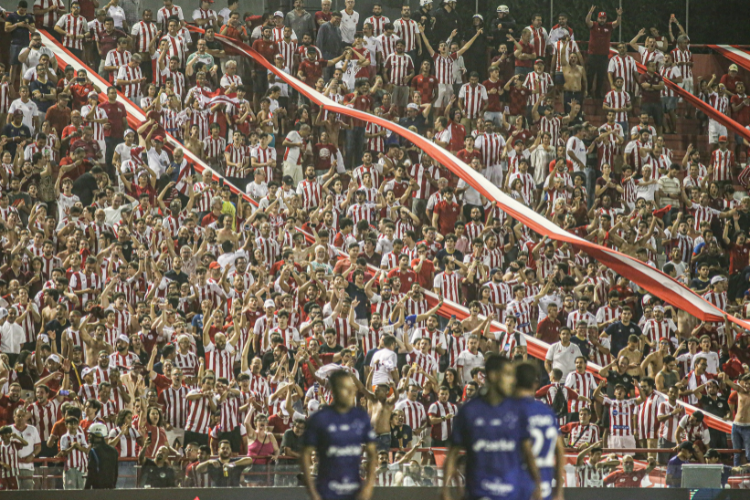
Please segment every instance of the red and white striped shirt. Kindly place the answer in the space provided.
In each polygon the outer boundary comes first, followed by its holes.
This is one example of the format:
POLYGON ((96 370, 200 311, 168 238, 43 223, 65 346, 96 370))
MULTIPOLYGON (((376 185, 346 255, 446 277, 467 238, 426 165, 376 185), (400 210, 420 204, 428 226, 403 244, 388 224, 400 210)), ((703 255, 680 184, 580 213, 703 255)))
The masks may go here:
POLYGON ((0 478, 16 478, 19 474, 19 457, 18 453, 22 446, 19 441, 13 440, 6 445, 0 440, 0 462, 7 465, 9 468, 0 467, 0 478))
MULTIPOLYGON (((589 398, 597 386, 597 383, 593 375, 589 372, 585 372, 581 374, 576 371, 568 373, 565 383, 565 386, 573 390, 581 396, 589 398)), ((571 399, 569 402, 570 408, 569 412, 578 412, 583 408, 590 408, 589 404, 577 399, 571 399)))
POLYGON ((83 37, 88 31, 88 24, 86 18, 80 15, 74 16, 71 14, 65 14, 57 21, 56 26, 64 29, 66 33, 63 38, 63 45, 64 47, 76 50, 83 50, 83 37), (76 38, 81 35, 80 39, 76 38))
MULTIPOLYGON (((693 56, 690 49, 682 50, 677 47, 671 51, 672 56, 674 63, 682 63, 693 62, 693 56)), ((692 67, 688 65, 679 66, 684 80, 691 79, 693 76, 692 67)))
MULTIPOLYGON (((131 81, 135 80, 139 80, 143 78, 142 72, 140 66, 132 67, 127 65, 125 66, 121 66, 117 75, 117 80, 131 81)), ((124 89, 125 97, 131 98, 136 98, 141 96, 141 82, 124 84, 124 89)))
POLYGON ((458 57, 457 53, 452 53, 447 56, 443 56, 436 52, 435 52, 432 57, 435 70, 435 75, 438 80, 438 83, 444 85, 448 85, 453 83, 453 66, 458 57))
POLYGON ((417 401, 413 401, 406 399, 396 403, 395 409, 404 412, 405 418, 404 423, 414 430, 423 426, 427 418, 427 413, 423 404, 417 401))
POLYGON ((227 146, 224 152, 230 154, 230 161, 239 166, 231 165, 227 163, 225 173, 226 177, 242 177, 240 171, 240 167, 247 167, 246 163, 249 164, 250 157, 247 148, 243 146, 237 147, 234 143, 227 146))
MULTIPOLYGON (((630 96, 625 90, 620 91, 612 90, 606 94, 604 103, 611 108, 620 109, 625 108, 631 104, 630 96)), ((627 122, 628 119, 628 115, 627 111, 617 111, 615 114, 615 122, 627 122)))
POLYGON ((266 263, 269 265, 274 264, 281 254, 281 249, 278 242, 271 237, 267 238, 260 236, 256 240, 256 246, 261 249, 266 263))
MULTIPOLYGON (((137 449, 138 446, 137 441, 141 436, 138 430, 133 427, 129 427, 126 432, 122 433, 116 446, 115 447, 118 451, 118 456, 121 458, 136 458, 138 454, 137 449)), ((120 434, 120 428, 115 428, 110 431, 109 438, 114 438, 120 434)))
POLYGON ((610 435, 615 436, 633 436, 632 421, 632 416, 636 406, 635 399, 613 400, 605 397, 603 403, 610 406, 609 410, 610 416, 610 435))
POLYGON ((716 216, 717 217, 721 212, 709 206, 704 206, 694 203, 693 202, 692 207, 694 212, 695 222, 695 229, 696 231, 700 230, 700 224, 705 221, 710 224, 716 216))
POLYGON ((135 46, 136 51, 143 53, 148 52, 148 48, 151 41, 157 34, 158 30, 157 25, 152 22, 147 23, 143 21, 141 21, 133 25, 131 32, 132 36, 136 37, 135 46))
MULTIPOLYGON (((208 396, 202 395, 202 390, 192 390, 186 395, 189 396, 198 394, 202 397, 192 400, 188 400, 188 415, 185 427, 185 430, 201 434, 208 434, 211 409, 208 396)), ((213 394, 215 404, 218 398, 213 394)))
MULTIPOLYGON (((450 415, 455 416, 457 412, 457 407, 455 404, 448 402, 444 403, 437 401, 431 405, 428 412, 429 416, 438 418, 450 415)), ((440 423, 432 425, 431 437, 434 439, 445 441, 451 436, 453 419, 451 418, 448 418, 440 423)))
POLYGON ((41 10, 48 9, 53 6, 57 6, 58 10, 51 10, 42 15, 42 23, 40 27, 53 29, 58 20, 60 13, 66 11, 65 6, 61 0, 36 0, 32 6, 41 10))
POLYGON ((312 181, 305 179, 298 184, 296 192, 302 197, 304 211, 305 210, 309 211, 311 208, 320 206, 322 199, 322 188, 320 184, 317 180, 312 180, 312 181))
POLYGON ((728 110, 729 102, 729 98, 725 95, 720 96, 717 92, 712 92, 714 93, 709 94, 708 101, 709 105, 710 105, 719 112, 726 115, 728 110))
POLYGON ((569 446, 576 448, 580 448, 582 444, 590 445, 599 441, 600 437, 600 431, 598 425, 594 424, 589 424, 585 426, 581 425, 578 421, 574 423, 568 424, 572 426, 569 437, 569 446))
MULTIPOLYGON (((86 472, 87 468, 88 460, 87 454, 77 449, 73 449, 67 456, 65 459, 65 470, 76 469, 82 472, 86 472)), ((74 443, 78 443, 84 447, 88 446, 84 430, 78 429, 76 433, 72 435, 70 431, 61 437, 59 447, 61 451, 62 451, 72 448, 74 443)))
POLYGON ((416 21, 412 19, 407 20, 399 19, 393 23, 394 29, 394 34, 400 37, 405 43, 405 51, 410 52, 415 51, 417 47, 417 40, 420 36, 419 26, 416 21))
MULTIPOLYGON (((368 137, 367 139, 366 150, 377 153, 384 153, 385 151, 384 136, 368 137)), ((368 122, 365 128, 365 134, 376 134, 380 133, 384 130, 383 127, 373 122, 368 122)))
POLYGON ((223 432, 229 432, 240 426, 239 413, 240 402, 239 398, 229 395, 220 405, 220 425, 223 432))
MULTIPOLYGON (((670 66, 672 67, 662 67, 659 72, 663 79, 673 81, 677 78, 680 78, 682 75, 680 68, 675 65, 670 66)), ((661 92, 661 97, 674 97, 676 92, 665 83, 665 88, 661 92)))
POLYGON ((505 147, 505 141, 502 136, 495 133, 490 134, 485 133, 476 137, 474 147, 479 150, 482 157, 482 163, 484 167, 499 166, 503 150, 505 147))
POLYGON ((284 59, 284 66, 287 71, 291 72, 293 68, 294 64, 294 55, 297 49, 298 44, 296 40, 291 40, 291 38, 289 42, 283 39, 274 42, 275 49, 277 54, 281 54, 284 59))
POLYGON ((459 92, 459 98, 463 100, 463 108, 464 113, 468 119, 475 119, 479 116, 481 111, 486 105, 488 101, 488 95, 485 87, 481 83, 474 86, 468 83, 462 86, 459 92))
POLYGON ((532 92, 527 99, 527 105, 532 106, 540 99, 542 94, 547 94, 553 85, 552 77, 547 73, 538 73, 535 70, 527 75, 524 84, 525 87, 532 92))
POLYGON ((544 57, 547 45, 548 34, 544 27, 535 28, 532 26, 528 26, 527 29, 531 31, 531 43, 534 49, 535 55, 538 57, 544 57))
POLYGON ((30 418, 29 423, 37 428, 42 442, 46 442, 50 435, 53 426, 58 419, 60 404, 56 399, 50 399, 43 406, 38 400, 28 406, 27 410, 30 414, 30 418))
MULTIPOLYGON (((415 349, 407 355, 408 363, 416 363, 425 373, 434 374, 438 368, 438 361, 434 351, 427 354, 415 349)), ((427 379, 423 373, 419 372, 413 377, 421 387, 427 379)))
POLYGON ((440 273, 435 276, 433 286, 439 290, 439 294, 446 300, 458 303, 460 302, 460 297, 459 293, 462 276, 455 272, 446 272, 440 273))
MULTIPOLYGON (((88 116, 92 109, 90 105, 81 106, 81 117, 83 118, 84 126, 88 126, 92 128, 93 132, 93 140, 98 141, 104 141, 105 136, 104 131, 104 123, 91 122, 87 121, 88 116)), ((94 120, 98 120, 107 119, 108 117, 105 111, 98 106, 97 105, 91 117, 94 120)), ((121 66, 119 63, 117 66, 121 66)))
MULTIPOLYGON (((556 62, 554 70, 555 72, 559 73, 563 71, 562 66, 562 56, 563 40, 558 40, 553 46, 553 51, 556 56, 556 62)), ((567 45, 565 53, 565 57, 568 62, 570 59, 570 54, 575 53, 579 55, 579 66, 582 62, 580 50, 577 44, 574 40, 570 40, 567 45)))
MULTIPOLYGON (((678 415, 672 416, 661 422, 658 433, 658 437, 673 443, 676 442, 676 432, 681 416, 681 412, 678 415)), ((657 416, 663 416, 672 413, 676 408, 682 406, 677 403, 674 406, 670 404, 668 400, 664 399, 658 404, 657 416)))
POLYGON ((381 43, 382 51, 383 56, 382 57, 385 62, 391 54, 395 53, 395 43, 401 38, 394 34, 389 36, 384 33, 377 37, 381 43))
POLYGON ((622 58, 619 54, 612 57, 610 60, 608 68, 608 72, 613 74, 613 81, 618 77, 622 77, 624 81, 623 90, 627 92, 634 92, 638 81, 638 73, 635 59, 627 55, 622 58))
POLYGON ((735 163, 734 153, 728 149, 723 151, 720 148, 711 153, 711 164, 714 170, 713 175, 713 179, 716 181, 728 181, 732 180, 732 169, 735 163))
POLYGON ((174 5, 170 8, 163 7, 157 11, 157 22, 162 22, 161 30, 166 33, 168 29, 168 22, 170 17, 177 17, 180 21, 184 21, 184 16, 181 7, 174 5))
POLYGON ((164 414, 167 421, 171 426, 177 429, 184 429, 186 425, 188 404, 186 397, 189 391, 187 387, 181 386, 178 390, 171 386, 159 393, 159 402, 164 406, 164 414))
POLYGON ((639 439, 657 439, 660 425, 657 419, 659 404, 666 399, 660 394, 654 392, 637 407, 637 417, 638 435, 639 439))
POLYGON ((407 75, 414 72, 414 65, 411 57, 404 53, 400 54, 394 52, 385 59, 384 67, 390 71, 389 76, 390 83, 396 86, 404 86, 408 85, 406 78, 407 75))
POLYGON ((180 64, 179 62, 181 68, 184 64, 186 59, 186 44, 184 39, 180 36, 173 37, 167 34, 161 38, 168 41, 167 56, 167 60, 168 60, 175 56, 179 58, 180 64))
POLYGON ((669 339, 674 335, 672 335, 677 329, 673 321, 665 318, 661 322, 654 319, 647 320, 642 328, 643 335, 646 335, 650 342, 654 343, 658 343, 660 339, 665 338, 669 339))
POLYGON ((234 379, 233 366, 233 362, 235 349, 231 344, 227 343, 223 349, 219 350, 213 342, 204 347, 206 359, 206 368, 213 371, 217 378, 225 378, 230 382, 234 379))

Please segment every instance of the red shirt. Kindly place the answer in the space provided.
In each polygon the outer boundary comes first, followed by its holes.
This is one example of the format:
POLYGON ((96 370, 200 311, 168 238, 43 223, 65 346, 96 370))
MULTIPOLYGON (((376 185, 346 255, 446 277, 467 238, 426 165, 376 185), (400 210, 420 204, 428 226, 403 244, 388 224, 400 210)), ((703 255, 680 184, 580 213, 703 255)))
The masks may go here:
MULTIPOLYGON (((432 291, 433 285, 433 281, 435 268, 432 261, 426 259, 422 264, 420 272, 416 274, 417 281, 422 287, 432 291)), ((412 268, 416 267, 420 263, 418 258, 411 261, 412 268)))
POLYGON ((726 89, 734 94, 736 91, 736 86, 737 82, 741 81, 743 79, 738 75, 734 76, 728 75, 730 74, 726 74, 721 77, 720 83, 725 85, 726 89))
POLYGON ((424 76, 420 74, 413 78, 411 82, 411 87, 420 93, 422 104, 432 103, 437 96, 436 91, 438 85, 438 81, 436 77, 432 75, 424 76))
POLYGON ((531 95, 531 91, 524 87, 519 88, 515 86, 510 89, 510 100, 509 109, 510 115, 514 115, 525 114, 526 105, 528 96, 531 95))
POLYGON ((16 403, 11 402, 10 397, 7 394, 0 396, 0 422, 3 425, 10 425, 14 423, 13 413, 14 413, 17 407, 25 407, 25 402, 23 399, 19 399, 16 403))
POLYGON ((105 111, 109 120, 110 128, 104 130, 104 136, 117 139, 123 139, 124 132, 123 121, 122 119, 127 117, 127 114, 124 105, 118 102, 113 103, 107 102, 98 106, 105 111))
POLYGON ((273 40, 267 41, 263 39, 258 39, 253 42, 252 47, 255 50, 265 57, 267 61, 272 63, 275 55, 275 46, 273 40))
POLYGON ((488 79, 482 83, 486 89, 488 94, 488 105, 486 111, 491 112, 501 112, 503 108, 501 103, 500 94, 504 86, 503 80, 498 79, 495 83, 488 79), (497 89, 497 93, 489 93, 493 89, 497 89))
POLYGON ((322 20, 325 22, 329 22, 330 21, 332 16, 332 12, 327 12, 319 11, 314 14, 315 23, 315 27, 316 31, 319 29, 320 25, 319 21, 322 20))
POLYGON ((728 248, 730 260, 729 273, 730 275, 745 268, 748 264, 750 253, 750 243, 746 243, 742 246, 738 246, 736 243, 731 243, 728 248))
MULTIPOLYGON (((739 123, 744 126, 750 125, 750 106, 743 106, 739 111, 735 112, 733 110, 733 116, 735 120, 739 123)), ((731 97, 730 101, 732 105, 736 105, 740 104, 743 100, 748 99, 748 96, 744 94, 741 97, 739 94, 731 97)))
MULTIPOLYGON (((642 102, 651 103, 659 103, 661 96, 661 90, 646 90, 641 86, 642 102)), ((657 73, 650 75, 646 73, 640 76, 639 81, 640 84, 648 83, 652 86, 658 85, 663 82, 663 78, 657 73)))
POLYGON ((449 143, 449 150, 452 152, 456 152, 462 149, 464 144, 464 140, 466 136, 466 130, 464 126, 451 120, 448 126, 451 131, 451 139, 449 143))
MULTIPOLYGON (((535 50, 533 44, 527 43, 523 41, 518 41, 521 46, 521 54, 534 54, 535 50)), ((523 60, 519 58, 515 58, 515 67, 533 67, 534 60, 532 59, 523 60)))
POLYGON ((311 61, 305 57, 300 63, 298 71, 302 72, 305 76, 305 83, 313 88, 317 81, 322 75, 323 69, 327 67, 328 60, 324 59, 316 59, 315 61, 311 61))
POLYGON ((600 55, 608 55, 610 51, 610 42, 613 31, 613 24, 609 22, 601 24, 595 21, 590 29, 589 54, 600 55))
POLYGON ((454 231, 454 227, 458 217, 461 213, 461 207, 454 201, 449 203, 444 200, 437 203, 434 208, 433 213, 438 215, 438 230, 442 235, 446 235, 454 231))
MULTIPOLYGON (((215 222, 218 220, 219 216, 214 215, 212 211, 205 216, 204 217, 201 222, 201 227, 206 227, 215 222)), ((221 213, 220 216, 222 215, 221 213)))
POLYGON ((398 268, 392 270, 388 273, 388 277, 398 276, 400 279, 400 286, 399 293, 406 293, 410 291, 412 286, 417 281, 417 277, 412 269, 407 269, 404 273, 398 268))
POLYGON ((539 322, 537 328, 537 334, 539 339, 549 344, 553 344, 559 341, 559 331, 562 325, 559 317, 554 322, 548 316, 539 322))
MULTIPOLYGON (((365 95, 357 95, 356 100, 353 93, 347 94, 344 98, 344 105, 351 105, 354 109, 367 112, 370 112, 372 107, 372 101, 370 97, 365 95)), ((352 125, 359 127, 365 127, 367 123, 363 120, 352 118, 352 125)))
POLYGON ((470 164, 473 159, 476 158, 481 159, 481 155, 479 151, 475 149, 470 152, 465 149, 462 149, 456 153, 456 157, 465 163, 470 164))
POLYGON ((631 472, 626 472, 622 470, 613 472, 604 478, 604 484, 607 485, 614 484, 614 487, 619 488, 639 488, 642 480, 647 473, 647 469, 643 468, 644 469, 635 470, 631 472))

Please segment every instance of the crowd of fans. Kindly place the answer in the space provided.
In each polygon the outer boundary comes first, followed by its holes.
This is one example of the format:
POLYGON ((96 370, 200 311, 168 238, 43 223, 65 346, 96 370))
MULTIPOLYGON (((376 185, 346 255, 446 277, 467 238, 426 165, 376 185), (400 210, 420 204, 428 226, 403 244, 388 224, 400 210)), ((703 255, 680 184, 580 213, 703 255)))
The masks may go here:
MULTIPOLYGON (((324 0, 320 12, 309 13, 301 0, 288 12, 241 16, 236 0, 217 12, 210 0, 200 0, 192 13, 168 0, 158 12, 125 10, 117 0, 104 2, 47 0, 22 1, 2 16, 10 41, 10 67, 0 66, 0 185, 0 383, 0 479, 4 489, 34 489, 35 459, 62 457, 64 488, 135 486, 135 466, 144 486, 240 486, 246 467, 296 462, 307 417, 331 400, 326 378, 335 370, 351 370, 378 437, 378 485, 430 485, 439 481, 429 447, 445 447, 458 406, 483 389, 483 353, 497 352, 526 361, 529 335, 549 344, 537 395, 554 409, 566 445, 580 453, 574 461, 579 486, 635 486, 658 465, 667 465, 667 484, 678 486, 682 462, 721 460, 715 449, 738 448, 735 468, 750 458, 750 334, 731 323, 703 323, 578 251, 537 234, 405 139, 375 123, 325 112, 268 70, 220 41, 219 34, 249 45, 279 69, 337 102, 405 126, 450 151, 512 197, 570 231, 656 267, 731 315, 747 316, 750 199, 733 190, 746 177, 739 160, 743 142, 706 114, 693 115, 664 77, 741 123, 750 126, 750 102, 736 65, 724 76, 694 74, 689 38, 676 18, 669 19, 666 35, 643 29, 629 43, 609 44, 623 14, 590 11, 584 21, 562 14, 548 33, 539 14, 525 23, 500 4, 493 20, 475 14, 471 26, 462 25, 454 0, 401 7, 401 19, 389 20, 379 4, 361 15, 352 0, 338 13, 324 0), (673 157, 665 139, 689 127, 704 127, 710 141, 689 146, 684 158, 673 157), (91 69, 61 68, 46 36, 53 37, 91 69), (131 129, 118 92, 142 108, 148 120, 131 129), (440 316, 444 300, 467 306, 467 318, 440 316), (734 421, 731 437, 707 424, 707 415, 734 421), (634 470, 637 447, 649 450, 648 467, 634 470), (223 177, 197 171, 189 157, 197 157, 223 177), (247 199, 232 193, 224 178, 247 193, 247 199), (586 371, 588 361, 602 366, 598 376, 586 371), (701 407, 688 416, 681 403, 701 407), (183 146, 170 147, 167 132, 183 146), (441 298, 429 307, 428 292, 441 298)), ((297 484, 292 473, 282 483, 297 484)))

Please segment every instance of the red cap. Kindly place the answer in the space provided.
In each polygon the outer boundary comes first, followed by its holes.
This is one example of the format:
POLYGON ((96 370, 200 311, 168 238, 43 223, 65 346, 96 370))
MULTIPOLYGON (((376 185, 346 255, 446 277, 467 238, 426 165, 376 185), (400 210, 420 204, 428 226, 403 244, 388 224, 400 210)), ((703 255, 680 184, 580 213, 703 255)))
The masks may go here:
POLYGON ((604 17, 605 19, 607 16, 606 12, 602 11, 600 13, 599 11, 598 17, 600 18, 604 17))
POLYGON ((217 261, 213 261, 215 262, 211 262, 210 266, 209 264, 209 269, 221 269, 221 267, 217 261))
POLYGON ((154 137, 153 136, 152 141, 164 142, 164 137, 160 135, 158 135, 154 137))
POLYGON ((718 141, 721 142, 727 142, 728 140, 727 136, 723 135, 721 136, 719 136, 718 141))

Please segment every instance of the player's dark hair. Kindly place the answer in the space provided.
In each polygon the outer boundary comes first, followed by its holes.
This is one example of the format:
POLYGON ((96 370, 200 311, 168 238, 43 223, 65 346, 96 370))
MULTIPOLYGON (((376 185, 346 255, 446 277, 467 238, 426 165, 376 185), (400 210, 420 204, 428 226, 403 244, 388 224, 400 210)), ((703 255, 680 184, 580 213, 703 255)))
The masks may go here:
POLYGON ((538 386, 539 380, 539 375, 537 367, 530 363, 525 362, 517 365, 516 368, 516 387, 519 389, 533 390, 538 386))
POLYGON ((511 362, 507 358, 499 355, 500 354, 490 353, 485 359, 485 373, 487 374, 500 371, 506 364, 511 362))

